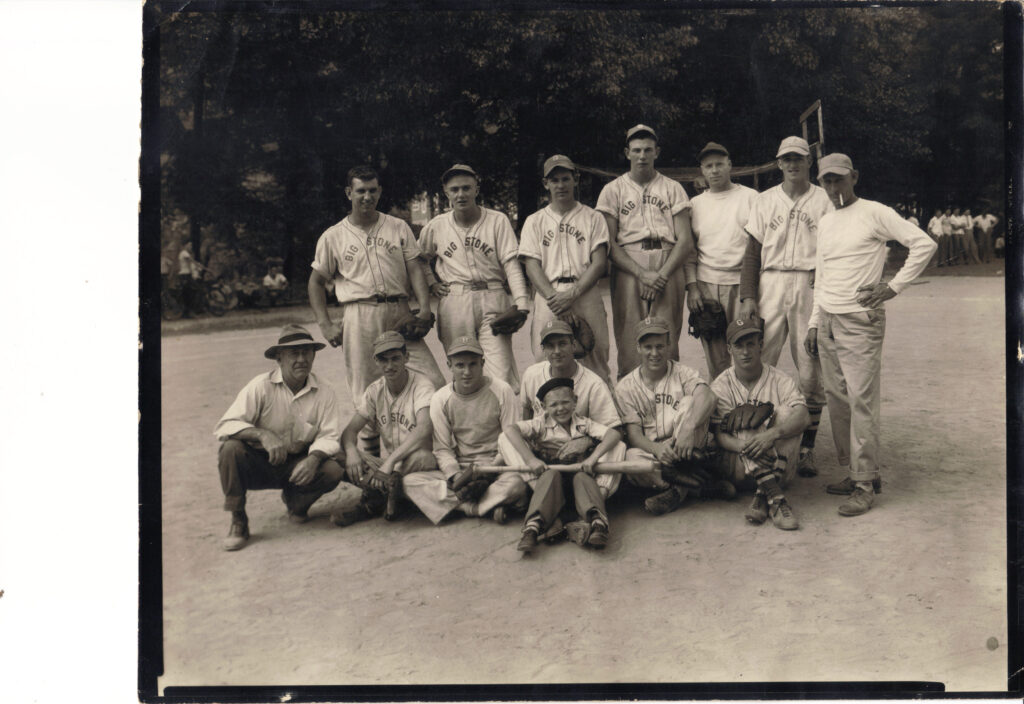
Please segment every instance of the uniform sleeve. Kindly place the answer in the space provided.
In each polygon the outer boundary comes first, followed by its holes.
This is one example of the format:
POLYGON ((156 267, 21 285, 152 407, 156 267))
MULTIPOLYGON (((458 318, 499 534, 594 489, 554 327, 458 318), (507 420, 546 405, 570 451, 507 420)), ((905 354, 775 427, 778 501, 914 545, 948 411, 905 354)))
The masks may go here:
POLYGON ((683 186, 673 179, 670 179, 671 186, 670 190, 672 197, 670 201, 671 205, 671 213, 673 216, 691 207, 691 201, 683 186))
POLYGON ((528 310, 530 303, 530 299, 522 267, 517 257, 513 257, 504 261, 503 266, 513 301, 516 303, 520 310, 528 310))
POLYGON ((214 433, 218 440, 223 442, 242 430, 255 427, 265 400, 265 390, 262 377, 258 377, 249 382, 240 392, 215 427, 214 433))
POLYGON ((764 241, 764 219, 763 215, 764 207, 764 200, 765 196, 762 195, 755 198, 751 204, 750 212, 746 223, 744 226, 744 230, 759 243, 763 245, 764 241))
POLYGON ((880 239, 895 239, 910 250, 903 266, 887 284, 897 295, 922 273, 937 248, 937 244, 920 229, 901 217, 891 207, 883 206, 878 215, 881 234, 880 239))
POLYGON ((543 254, 541 248, 540 223, 542 221, 537 212, 527 218, 524 224, 518 249, 518 255, 521 257, 530 257, 543 262, 543 254))
POLYGON ((421 250, 418 242, 414 236, 410 227, 405 221, 396 218, 401 240, 404 259, 407 261, 418 259, 421 255, 421 250))
POLYGON ((319 407, 318 428, 315 438, 308 449, 309 453, 319 451, 331 458, 340 452, 341 421, 335 392, 329 386, 321 385, 317 390, 318 397, 322 395, 322 403, 319 407))
POLYGON ((591 254, 599 247, 603 245, 607 246, 610 238, 607 223, 604 217, 595 210, 592 214, 592 219, 590 249, 591 254))
POLYGON ((425 408, 429 409, 434 391, 430 382, 423 378, 422 383, 418 383, 413 390, 413 396, 412 401, 414 414, 425 408))
POLYGON ((601 213, 605 213, 617 219, 620 206, 620 199, 616 182, 617 181, 613 181, 605 185, 600 194, 595 209, 601 213))
POLYGON ((522 420, 518 421, 513 424, 519 431, 527 445, 533 449, 538 441, 543 435, 543 416, 538 416, 529 420, 522 420))
POLYGON ((331 280, 338 271, 337 260, 328 239, 326 231, 319 239, 317 243, 313 262, 310 267, 325 279, 331 280))
POLYGON ((504 263, 510 260, 515 260, 518 255, 518 244, 509 219, 505 214, 495 211, 496 228, 495 237, 496 248, 499 262, 504 263))
POLYGON ((720 424, 724 418, 735 406, 731 398, 729 391, 729 386, 724 374, 717 377, 709 386, 715 397, 715 406, 712 412, 711 423, 716 424, 720 424))
POLYGON ((435 234, 436 228, 435 221, 431 219, 423 228, 420 233, 419 244, 421 251, 421 257, 428 262, 437 257, 435 234))
POLYGON ((701 385, 708 385, 696 370, 678 363, 676 371, 677 377, 684 394, 689 396, 694 394, 697 388, 701 385))
POLYGON ((456 453, 456 443, 450 422, 445 411, 445 404, 448 396, 440 391, 433 395, 430 406, 430 416, 433 428, 433 452, 438 463, 440 471, 448 478, 460 471, 456 453))
POLYGON ((587 436, 599 442, 602 440, 609 429, 610 428, 590 418, 585 418, 584 421, 587 436))
POLYGON ((806 401, 804 397, 800 392, 796 384, 790 376, 776 370, 776 395, 777 399, 776 406, 793 407, 800 405, 806 405, 806 401))
POLYGON ((631 424, 642 425, 642 420, 639 414, 639 410, 634 403, 629 388, 632 382, 626 377, 617 384, 615 391, 615 397, 618 402, 618 406, 621 412, 621 417, 623 424, 631 424))
POLYGON ((374 387, 372 383, 364 391, 361 397, 355 407, 355 412, 363 418, 371 422, 375 422, 376 418, 376 400, 372 392, 374 387))
POLYGON ((622 423, 611 392, 602 381, 600 384, 595 384, 590 394, 588 409, 590 419, 610 428, 620 427, 622 423))
POLYGON ((511 387, 505 384, 500 387, 496 395, 498 399, 500 410, 500 426, 504 427, 518 421, 522 418, 520 406, 511 387))

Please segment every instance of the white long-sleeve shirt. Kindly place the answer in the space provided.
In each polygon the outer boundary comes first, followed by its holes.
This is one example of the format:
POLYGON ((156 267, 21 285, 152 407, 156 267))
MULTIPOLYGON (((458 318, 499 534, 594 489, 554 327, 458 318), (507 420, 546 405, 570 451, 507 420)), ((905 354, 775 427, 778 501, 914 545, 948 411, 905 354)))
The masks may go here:
POLYGON ((936 243, 919 228, 901 217, 895 210, 881 203, 860 198, 853 203, 824 215, 819 223, 813 310, 807 328, 818 328, 821 312, 840 314, 869 310, 856 301, 859 287, 880 283, 887 253, 886 241, 897 240, 910 250, 904 265, 887 285, 898 294, 923 271, 937 247, 936 243))

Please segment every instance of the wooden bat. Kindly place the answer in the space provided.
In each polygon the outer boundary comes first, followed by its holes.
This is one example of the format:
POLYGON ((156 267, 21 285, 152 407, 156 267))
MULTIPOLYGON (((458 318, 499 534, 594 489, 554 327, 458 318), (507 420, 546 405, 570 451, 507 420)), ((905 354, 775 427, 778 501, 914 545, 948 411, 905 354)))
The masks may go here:
MULTIPOLYGON (((594 469, 595 473, 600 474, 622 473, 627 474, 641 474, 658 471, 660 466, 658 462, 642 460, 634 460, 618 462, 598 462, 594 469)), ((525 465, 508 466, 473 464, 472 468, 474 472, 481 474, 498 474, 508 472, 533 472, 531 468, 525 465)), ((562 472, 574 472, 581 471, 581 464, 556 465, 548 463, 547 468, 562 472)))

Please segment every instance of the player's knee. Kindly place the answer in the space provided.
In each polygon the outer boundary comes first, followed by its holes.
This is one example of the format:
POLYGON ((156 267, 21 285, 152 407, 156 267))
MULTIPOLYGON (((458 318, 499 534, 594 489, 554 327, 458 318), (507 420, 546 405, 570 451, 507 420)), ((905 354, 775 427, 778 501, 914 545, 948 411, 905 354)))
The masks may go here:
POLYGON ((319 468, 319 473, 329 482, 339 483, 344 476, 344 467, 336 460, 332 458, 322 462, 319 468))
POLYGON ((243 457, 247 454, 247 446, 243 441, 236 439, 227 439, 221 445, 219 449, 219 460, 232 459, 237 459, 243 457))
POLYGON ((437 466, 436 459, 431 451, 422 448, 415 451, 407 458, 403 464, 405 474, 434 470, 437 466))

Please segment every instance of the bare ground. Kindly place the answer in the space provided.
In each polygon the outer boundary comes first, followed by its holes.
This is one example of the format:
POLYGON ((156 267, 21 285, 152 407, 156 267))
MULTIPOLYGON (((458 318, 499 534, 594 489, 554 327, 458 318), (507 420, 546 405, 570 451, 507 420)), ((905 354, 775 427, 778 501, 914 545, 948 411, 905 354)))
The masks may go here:
MULTIPOLYGON (((944 682, 948 691, 1001 691, 1007 686, 1004 302, 1002 277, 924 279, 889 304, 883 367, 883 493, 869 515, 850 519, 836 515, 839 498, 824 494, 824 485, 839 478, 826 412, 818 442, 819 478, 798 480, 788 493, 802 524, 796 533, 748 525, 742 517, 748 499, 690 505, 657 519, 642 513, 635 498, 615 496, 611 501, 612 541, 602 554, 568 544, 542 547, 529 559, 517 553, 518 527, 462 517, 435 528, 417 514, 391 525, 378 520, 339 530, 326 520, 333 504, 355 499, 354 489, 342 487, 313 506, 310 524, 291 525, 276 492, 254 492, 248 502, 253 541, 237 554, 219 548, 228 525, 216 472, 214 424, 244 382, 268 367, 261 351, 276 337, 276 327, 163 338, 163 553, 165 674, 159 685, 370 684, 919 680, 944 682)), ((317 371, 333 381, 351 412, 340 352, 326 349, 317 358, 317 371)), ((683 343, 683 361, 704 370, 700 347, 689 337, 683 343)), ((514 341, 521 366, 529 363, 528 336, 522 331, 514 341)), ((793 372, 787 352, 781 368, 793 372)))

